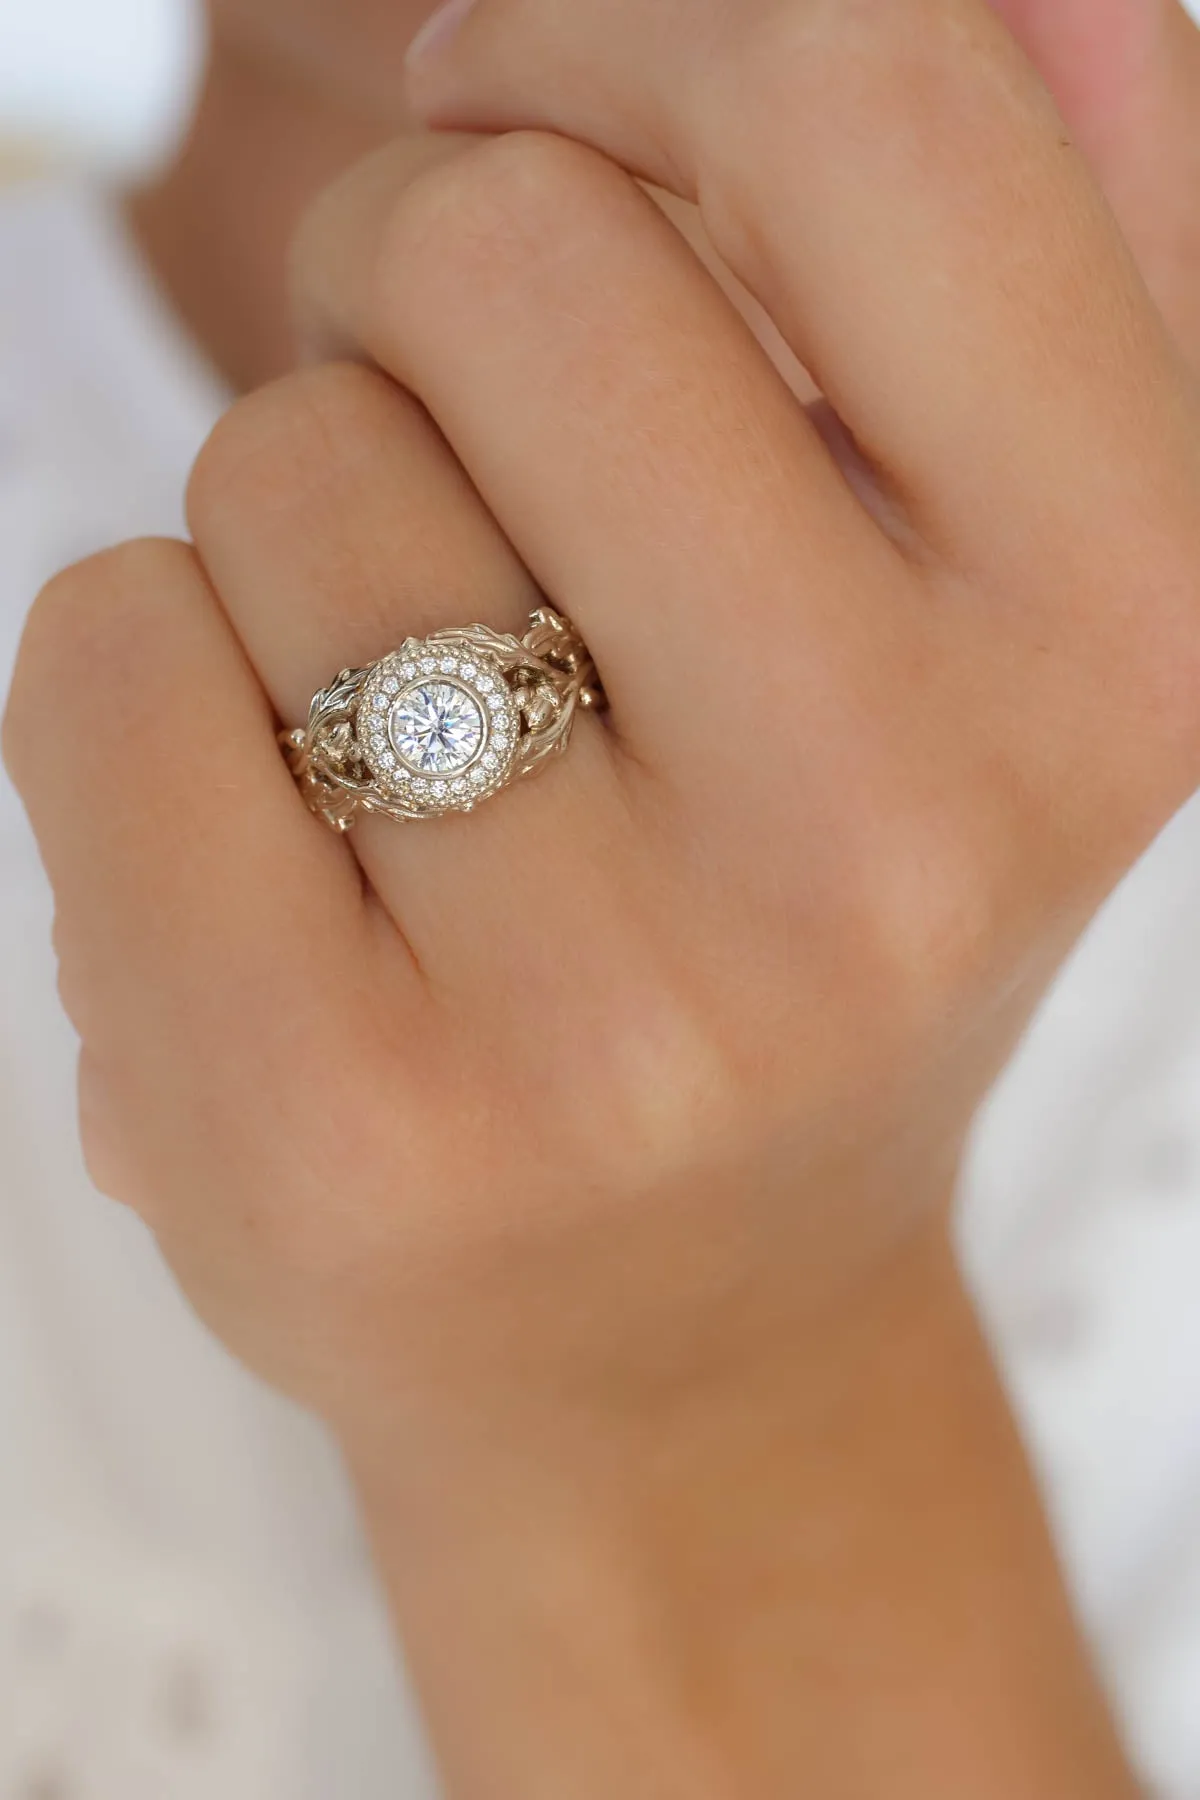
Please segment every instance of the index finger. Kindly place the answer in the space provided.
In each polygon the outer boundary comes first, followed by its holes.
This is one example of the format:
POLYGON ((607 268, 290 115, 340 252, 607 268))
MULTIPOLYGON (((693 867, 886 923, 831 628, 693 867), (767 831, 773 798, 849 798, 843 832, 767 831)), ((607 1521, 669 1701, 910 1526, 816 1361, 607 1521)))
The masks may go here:
POLYGON ((1101 196, 1038 77, 984 0, 748 1, 699 0, 683 9, 646 0, 477 0, 451 37, 437 34, 414 47, 412 85, 418 107, 437 124, 479 129, 549 127, 589 142, 640 174, 697 201, 722 256, 763 304, 867 453, 902 493, 928 538, 986 554, 1013 546, 1015 520, 1061 508, 1071 531, 1120 502, 1112 472, 1130 467, 1129 438, 1161 436, 1168 409, 1155 403, 1178 382, 1173 350, 1101 196))

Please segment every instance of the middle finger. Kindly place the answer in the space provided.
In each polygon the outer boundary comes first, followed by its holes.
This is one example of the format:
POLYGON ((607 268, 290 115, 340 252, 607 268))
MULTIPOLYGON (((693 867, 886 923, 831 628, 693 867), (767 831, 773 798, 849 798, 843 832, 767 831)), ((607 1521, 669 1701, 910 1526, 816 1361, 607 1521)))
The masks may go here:
POLYGON ((898 600, 896 579, 909 573, 899 553, 863 512, 813 427, 733 306, 638 185, 595 153, 558 139, 524 135, 473 147, 410 180, 408 161, 375 160, 332 191, 315 216, 300 254, 308 309, 320 312, 335 343, 355 343, 425 403, 543 591, 581 626, 608 686, 620 732, 646 763, 669 761, 711 743, 711 716, 692 696, 728 703, 712 689, 717 675, 735 708, 770 703, 783 678, 777 650, 793 643, 804 656, 783 658, 788 686, 778 697, 819 721, 856 686, 873 691, 914 617, 898 600))
MULTIPOLYGON (((1069 543, 1123 504, 1120 476, 1131 438, 1155 456, 1178 377, 1170 345, 1106 206, 1039 78, 985 0, 691 0, 686 6, 643 0, 479 0, 457 32, 415 60, 415 98, 435 123, 485 131, 526 127, 560 131, 603 150, 631 170, 698 202, 715 247, 760 302, 929 541, 956 562, 1016 563, 1035 525, 1069 543)), ((1181 420, 1175 449, 1187 461, 1190 424, 1181 420)))

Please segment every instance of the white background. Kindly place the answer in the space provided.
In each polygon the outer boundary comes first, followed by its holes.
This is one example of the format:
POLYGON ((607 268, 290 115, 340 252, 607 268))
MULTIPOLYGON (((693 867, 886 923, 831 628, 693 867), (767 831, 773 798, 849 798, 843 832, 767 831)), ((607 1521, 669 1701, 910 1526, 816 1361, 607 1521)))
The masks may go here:
POLYGON ((185 113, 199 53, 200 0, 0 0, 0 139, 119 168, 140 164, 162 153, 185 113))
MULTIPOLYGON (((0 0, 0 138, 38 143, 120 167, 140 163, 160 153, 186 109, 199 44, 199 0, 0 0)), ((1200 0, 1186 1, 1200 17, 1200 0)))

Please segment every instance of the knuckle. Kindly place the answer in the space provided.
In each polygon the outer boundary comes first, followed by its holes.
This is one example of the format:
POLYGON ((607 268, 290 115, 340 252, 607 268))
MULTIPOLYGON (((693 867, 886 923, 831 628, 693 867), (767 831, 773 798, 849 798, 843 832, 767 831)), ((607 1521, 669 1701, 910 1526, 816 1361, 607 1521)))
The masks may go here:
POLYGON ((394 431, 407 414, 415 416, 415 403, 391 388, 377 373, 359 365, 342 362, 305 369, 269 385, 237 402, 220 420, 199 453, 188 484, 187 515, 194 535, 201 544, 236 533, 250 516, 268 527, 271 520, 293 518, 340 470, 375 447, 383 431, 394 431))
POLYGON ((631 179, 590 149, 552 134, 523 130, 487 141, 418 174, 397 198, 380 237, 372 311, 385 321, 409 316, 415 299, 433 309, 471 289, 463 285, 487 276, 494 297, 496 279, 514 278, 526 289, 549 255, 558 260, 568 254, 571 233, 585 231, 592 240, 598 219, 635 193, 631 179))
POLYGON ((38 594, 27 621, 4 719, 4 759, 19 780, 22 745, 38 736, 29 730, 51 687, 61 695, 137 667, 143 653, 143 628, 148 609, 160 604, 162 594, 194 574, 194 556, 188 545, 175 540, 146 538, 132 541, 97 553, 55 575, 38 594))
POLYGON ((167 585, 178 581, 181 570, 192 571, 192 554, 186 543, 165 539, 139 539, 100 552, 54 576, 37 597, 26 628, 22 654, 42 675, 88 664, 114 633, 123 636, 141 620, 147 605, 167 585))

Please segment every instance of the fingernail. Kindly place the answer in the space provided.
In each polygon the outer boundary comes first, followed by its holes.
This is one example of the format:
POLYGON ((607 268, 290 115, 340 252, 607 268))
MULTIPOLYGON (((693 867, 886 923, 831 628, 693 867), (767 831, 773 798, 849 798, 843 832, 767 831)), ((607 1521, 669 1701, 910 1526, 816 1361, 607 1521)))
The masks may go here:
POLYGON ((426 21, 409 46, 406 61, 411 66, 446 47, 477 0, 445 0, 426 21))

